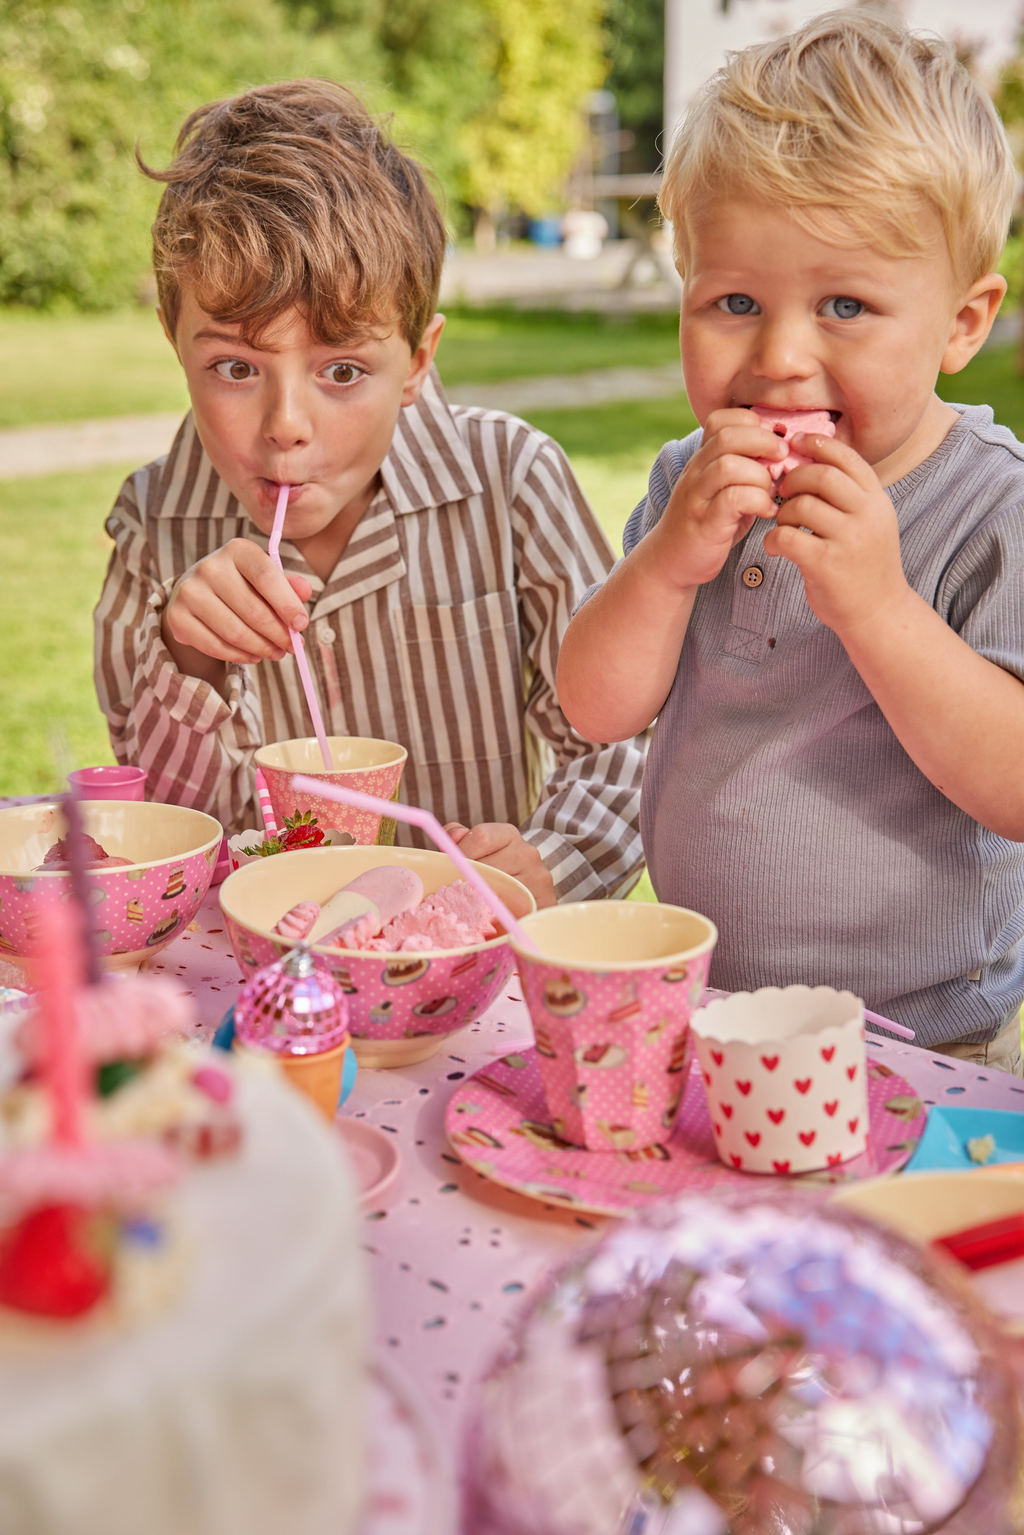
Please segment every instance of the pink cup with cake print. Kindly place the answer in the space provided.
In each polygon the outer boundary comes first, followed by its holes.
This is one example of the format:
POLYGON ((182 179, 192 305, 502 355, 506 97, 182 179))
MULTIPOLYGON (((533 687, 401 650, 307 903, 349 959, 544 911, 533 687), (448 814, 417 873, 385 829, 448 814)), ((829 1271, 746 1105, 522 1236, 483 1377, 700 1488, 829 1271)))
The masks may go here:
POLYGON ((284 828, 285 819, 310 811, 316 818, 320 828, 337 830, 343 844, 393 845, 397 828, 394 820, 320 796, 296 792, 292 778, 298 774, 386 800, 398 799, 401 776, 408 756, 406 749, 397 743, 369 738, 328 736, 327 740, 334 766, 332 772, 325 769, 315 737, 278 742, 257 750, 254 761, 264 776, 279 830, 284 828))
POLYGON ((717 930, 708 918, 684 908, 641 902, 579 902, 548 908, 521 919, 522 927, 541 952, 529 953, 512 941, 524 994, 533 1023, 538 1060, 553 1131, 566 1142, 595 1151, 618 1152, 638 1150, 664 1142, 673 1129, 687 1081, 690 1051, 689 1019, 703 998, 717 930))
POLYGON ((863 1002, 848 991, 797 985, 737 994, 713 1001, 693 1015, 691 1026, 703 1078, 718 1156, 726 1166, 759 1174, 794 1174, 839 1165, 865 1152, 869 1128, 868 1115, 863 1002))

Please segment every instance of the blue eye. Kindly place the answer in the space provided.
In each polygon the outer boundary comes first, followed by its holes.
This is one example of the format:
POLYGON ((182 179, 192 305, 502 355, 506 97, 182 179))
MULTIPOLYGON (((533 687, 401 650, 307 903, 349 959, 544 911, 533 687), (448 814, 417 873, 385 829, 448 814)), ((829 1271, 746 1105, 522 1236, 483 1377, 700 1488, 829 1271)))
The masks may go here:
POLYGON ((759 307, 752 298, 744 294, 731 294, 717 300, 717 307, 724 312, 734 315, 746 315, 760 312, 759 307))
POLYGON ((848 320, 859 317, 864 311, 865 307, 861 301, 847 296, 838 296, 827 300, 822 308, 822 313, 828 317, 848 320))

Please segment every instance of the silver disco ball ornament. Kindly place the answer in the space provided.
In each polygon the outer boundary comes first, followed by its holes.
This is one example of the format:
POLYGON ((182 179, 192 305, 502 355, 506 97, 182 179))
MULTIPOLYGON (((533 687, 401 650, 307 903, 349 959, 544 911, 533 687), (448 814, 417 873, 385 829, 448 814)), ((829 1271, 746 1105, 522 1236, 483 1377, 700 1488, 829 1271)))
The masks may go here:
POLYGON ((847 1212, 812 1204, 800 1192, 718 1191, 664 1203, 642 1220, 617 1226, 595 1251, 567 1267, 527 1309, 512 1346, 486 1379, 467 1450, 469 1527, 478 1535, 933 1535, 1001 1535, 1020 1444, 1015 1385, 1001 1337, 951 1265, 847 1212))

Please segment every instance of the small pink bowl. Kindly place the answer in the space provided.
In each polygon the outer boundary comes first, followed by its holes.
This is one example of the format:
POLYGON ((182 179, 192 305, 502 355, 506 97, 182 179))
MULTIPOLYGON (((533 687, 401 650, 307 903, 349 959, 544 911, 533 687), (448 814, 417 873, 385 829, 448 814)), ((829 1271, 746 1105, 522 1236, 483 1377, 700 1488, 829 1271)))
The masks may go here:
POLYGON ((68 775, 68 783, 79 791, 80 798, 87 801, 110 800, 144 802, 147 771, 137 767, 117 765, 102 765, 75 770, 68 775))
MULTIPOLYGON (((102 865, 88 871, 89 897, 100 960, 107 969, 135 965, 159 952, 188 926, 209 887, 222 837, 220 823, 202 812, 172 805, 107 800, 82 802, 81 811, 85 831, 113 857, 133 858, 132 864, 111 868, 102 865)), ((44 802, 0 809, 0 956, 25 962, 32 951, 38 903, 68 898, 71 877, 65 872, 39 870, 46 852, 66 831, 61 804, 44 802)))

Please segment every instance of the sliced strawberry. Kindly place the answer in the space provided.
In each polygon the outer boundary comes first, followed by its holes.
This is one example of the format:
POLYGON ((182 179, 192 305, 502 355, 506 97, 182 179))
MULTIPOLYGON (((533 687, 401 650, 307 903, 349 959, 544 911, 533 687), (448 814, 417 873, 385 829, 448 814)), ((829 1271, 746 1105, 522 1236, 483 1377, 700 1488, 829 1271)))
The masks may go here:
POLYGON ((21 1312, 58 1318, 75 1318, 92 1309, 110 1289, 110 1266, 98 1253, 95 1240, 97 1219, 94 1213, 73 1205, 48 1205, 29 1212, 8 1234, 0 1247, 0 1303, 21 1312))

